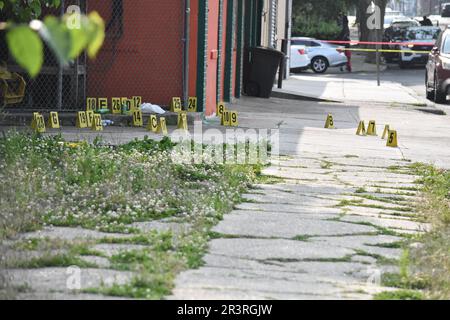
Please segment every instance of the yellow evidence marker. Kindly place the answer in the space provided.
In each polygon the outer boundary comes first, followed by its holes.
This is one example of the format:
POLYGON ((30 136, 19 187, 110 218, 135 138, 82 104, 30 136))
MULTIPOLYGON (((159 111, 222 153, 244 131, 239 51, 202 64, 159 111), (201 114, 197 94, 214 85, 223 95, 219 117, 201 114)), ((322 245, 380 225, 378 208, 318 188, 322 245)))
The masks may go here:
POLYGON ((176 113, 182 112, 182 105, 181 98, 179 97, 173 97, 171 102, 170 109, 171 112, 178 112, 176 113))
POLYGON ((180 112, 178 116, 178 129, 181 129, 187 131, 188 129, 187 118, 187 114, 184 112, 180 112))
POLYGON ((147 130, 152 132, 157 133, 158 127, 158 120, 156 115, 150 115, 148 122, 147 130))
POLYGON ((220 102, 217 104, 216 113, 217 117, 222 118, 224 113, 226 112, 226 107, 224 103, 225 102, 220 102))
POLYGON ((332 114, 328 114, 325 126, 326 129, 334 129, 334 120, 332 114))
POLYGON ((122 106, 126 106, 124 107, 129 111, 127 112, 132 112, 132 109, 133 105, 132 100, 127 98, 128 97, 123 97, 122 99, 121 97, 121 102, 122 106))
POLYGON ((383 140, 387 138, 386 137, 388 136, 390 130, 390 126, 388 125, 386 125, 383 133, 382 138, 383 140))
POLYGON ((45 121, 44 116, 38 113, 34 113, 32 125, 33 129, 34 129, 36 133, 45 133, 46 131, 45 121), (34 127, 33 128, 33 123, 34 123, 34 127))
POLYGON ((100 110, 109 109, 108 104, 108 98, 98 98, 98 110, 100 110))
POLYGON ((77 113, 76 126, 76 127, 80 129, 87 128, 88 126, 87 117, 86 112, 82 111, 81 111, 77 113))
POLYGON ((121 114, 122 110, 122 99, 118 97, 114 97, 110 100, 112 101, 112 105, 111 108, 112 114, 121 114))
POLYGON ((31 124, 31 128, 35 130, 36 130, 37 126, 36 118, 37 120, 37 117, 41 114, 37 112, 35 112, 34 111, 32 120, 31 124))
POLYGON ((142 127, 143 125, 143 118, 142 111, 139 109, 134 109, 133 112, 133 126, 136 127, 142 127))
POLYGON ((375 121, 370 121, 368 125, 367 131, 367 135, 373 136, 377 136, 376 123, 375 121))
POLYGON ((95 111, 97 107, 97 100, 96 98, 88 97, 87 99, 86 110, 89 111, 95 111))
POLYGON ((229 111, 230 115, 230 126, 235 127, 237 127, 239 125, 238 120, 238 113, 235 111, 229 111))
POLYGON ((188 104, 188 112, 197 112, 197 104, 198 106, 197 100, 198 102, 197 97, 189 97, 188 104))
POLYGON ((365 136, 366 134, 365 123, 364 121, 360 121, 358 127, 356 134, 356 135, 365 136))
POLYGON ((51 129, 59 129, 60 127, 60 123, 59 119, 58 112, 50 112, 49 120, 48 123, 48 127, 51 129))
POLYGON ((94 131, 103 131, 102 119, 100 114, 94 114, 93 123, 91 129, 94 131))
POLYGON ((387 147, 391 147, 396 148, 398 147, 398 140, 397 131, 393 130, 390 130, 388 133, 387 147))
POLYGON ((163 117, 161 117, 158 125, 157 132, 158 133, 162 133, 164 135, 168 135, 167 125, 166 124, 166 119, 163 117))
POLYGON ((134 96, 132 97, 134 108, 139 109, 141 108, 142 102, 142 96, 134 96))
POLYGON ((225 111, 222 116, 221 121, 221 125, 224 126, 230 126, 231 118, 231 112, 229 111, 225 111))
POLYGON ((94 119, 94 111, 86 111, 87 125, 88 128, 92 128, 94 119))

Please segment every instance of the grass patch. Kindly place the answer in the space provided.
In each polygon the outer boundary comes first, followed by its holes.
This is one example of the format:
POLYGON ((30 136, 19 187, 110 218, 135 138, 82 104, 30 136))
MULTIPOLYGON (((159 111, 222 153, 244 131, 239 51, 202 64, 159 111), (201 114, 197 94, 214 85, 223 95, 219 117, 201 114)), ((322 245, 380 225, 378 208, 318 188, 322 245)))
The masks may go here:
POLYGON ((396 290, 394 291, 387 291, 376 294, 374 297, 375 300, 423 300, 424 296, 422 292, 413 290, 396 290))
MULTIPOLYGON (((89 291, 125 297, 157 299, 169 294, 176 274, 185 269, 200 267, 203 263, 202 257, 206 251, 210 230, 238 203, 242 202, 242 195, 252 183, 279 183, 281 179, 262 175, 263 164, 240 164, 226 165, 208 161, 196 165, 192 162, 180 164, 172 156, 175 145, 167 138, 159 142, 146 138, 115 147, 104 146, 99 139, 92 144, 84 143, 74 147, 59 137, 44 137, 11 132, 0 139, 0 208, 0 241, 26 231, 37 230, 45 225, 79 227, 95 230, 131 234, 128 238, 104 238, 94 243, 137 244, 146 245, 146 250, 122 253, 111 258, 111 268, 134 271, 136 275, 132 282, 124 286, 93 288, 89 291), (171 218, 182 218, 191 227, 182 235, 169 232, 142 233, 136 228, 130 228, 131 223, 171 218)), ((83 255, 102 255, 89 247, 90 243, 82 243, 70 246, 54 243, 46 246, 63 247, 66 253, 58 255, 46 255, 41 258, 18 262, 22 268, 33 268, 77 265, 84 268, 95 266, 81 260, 83 255)), ((23 250, 41 250, 44 242, 36 240, 21 244, 23 250)))
POLYGON ((421 244, 413 247, 410 251, 410 276, 414 279, 428 279, 425 288, 427 298, 438 299, 450 299, 450 192, 450 171, 436 168, 430 165, 416 163, 409 166, 420 178, 418 182, 422 184, 422 200, 416 204, 420 215, 428 222, 432 224, 432 231, 424 235, 417 239, 421 244))

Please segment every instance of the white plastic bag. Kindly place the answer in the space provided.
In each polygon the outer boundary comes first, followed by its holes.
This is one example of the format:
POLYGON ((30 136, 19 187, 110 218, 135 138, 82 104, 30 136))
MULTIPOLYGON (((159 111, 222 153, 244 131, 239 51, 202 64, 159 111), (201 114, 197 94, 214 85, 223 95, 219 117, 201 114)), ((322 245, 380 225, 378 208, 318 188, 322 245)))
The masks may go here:
POLYGON ((144 103, 141 105, 141 109, 143 113, 151 113, 164 114, 166 111, 161 108, 160 106, 151 104, 152 103, 144 103))

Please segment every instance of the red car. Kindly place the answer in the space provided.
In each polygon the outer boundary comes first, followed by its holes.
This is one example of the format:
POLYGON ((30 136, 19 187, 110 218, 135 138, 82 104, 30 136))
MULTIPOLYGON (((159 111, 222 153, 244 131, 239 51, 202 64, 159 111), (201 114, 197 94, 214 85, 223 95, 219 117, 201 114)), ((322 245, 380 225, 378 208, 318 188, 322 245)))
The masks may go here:
POLYGON ((426 91, 427 99, 431 100, 437 103, 444 103, 449 93, 450 85, 450 29, 446 29, 439 37, 429 56, 428 62, 426 66, 426 91))

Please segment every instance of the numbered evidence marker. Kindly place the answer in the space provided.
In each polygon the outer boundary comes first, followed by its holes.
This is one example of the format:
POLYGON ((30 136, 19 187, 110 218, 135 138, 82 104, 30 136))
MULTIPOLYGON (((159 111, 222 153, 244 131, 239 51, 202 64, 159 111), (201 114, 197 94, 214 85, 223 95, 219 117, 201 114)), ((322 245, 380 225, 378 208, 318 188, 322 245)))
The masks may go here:
POLYGON ((93 122, 92 125, 91 129, 94 131, 103 131, 102 118, 100 114, 94 114, 93 122))
POLYGON ((132 97, 133 103, 133 105, 135 109, 140 109, 142 104, 142 96, 134 96, 132 97))
POLYGON ((388 134, 387 147, 391 147, 396 148, 398 147, 398 142, 397 131, 393 130, 389 130, 388 134))
POLYGON ((158 129, 158 120, 156 115, 150 115, 148 122, 147 130, 152 132, 157 133, 158 129))
POLYGON ((221 125, 224 126, 230 126, 231 120, 231 112, 229 111, 225 111, 222 116, 221 121, 221 125))
POLYGON ((188 112, 197 112, 197 108, 198 102, 196 101, 198 101, 196 97, 189 97, 188 104, 188 112))
POLYGON ((98 98, 98 110, 104 110, 109 109, 108 102, 108 98, 98 98))
POLYGON ((239 126, 238 125, 238 113, 235 111, 229 111, 230 115, 230 126, 235 127, 239 126))
POLYGON ((370 121, 368 125, 367 131, 367 135, 373 136, 377 136, 376 123, 375 121, 370 121))
POLYGON ((49 120, 48 123, 48 127, 51 129, 59 129, 60 127, 60 123, 59 119, 58 112, 50 112, 49 120))
POLYGON ((178 129, 181 129, 186 131, 188 130, 187 117, 187 113, 184 112, 180 112, 178 116, 178 129))
POLYGON ((386 125, 384 130, 383 133, 382 138, 383 140, 387 138, 386 137, 388 136, 390 130, 390 126, 388 125, 386 125))
POLYGON ((112 103, 112 114, 121 114, 122 112, 122 99, 118 97, 114 97, 111 99, 112 103))
POLYGON ((365 122, 364 121, 360 121, 358 127, 356 134, 356 135, 365 136, 366 134, 365 122))
POLYGON ((132 113, 133 119, 133 126, 136 127, 142 127, 143 125, 143 118, 142 111, 140 109, 137 109, 133 110, 133 115, 132 113))
POLYGON ((168 135, 168 132, 166 123, 166 119, 163 117, 162 116, 159 120, 158 128, 157 129, 157 133, 162 133, 164 135, 168 135))
POLYGON ((334 120, 332 114, 329 114, 327 117, 326 123, 325 126, 326 129, 334 129, 334 120))
POLYGON ((132 107, 133 105, 132 100, 125 97, 121 98, 122 107, 124 107, 126 111, 125 113, 130 112, 132 111, 132 107))
POLYGON ((226 111, 226 107, 224 103, 223 102, 219 102, 217 105, 216 112, 217 117, 222 118, 223 115, 226 111))
POLYGON ((89 111, 95 111, 97 107, 97 100, 96 98, 88 97, 87 99, 86 110, 89 111))
POLYGON ((88 128, 92 128, 94 123, 94 111, 86 111, 87 126, 88 128))
POLYGON ((170 110, 172 112, 178 112, 176 113, 182 112, 182 105, 181 98, 179 97, 176 97, 172 98, 170 110))
POLYGON ((76 126, 76 127, 80 129, 87 128, 88 126, 87 117, 86 112, 82 111, 81 111, 77 113, 76 126))
POLYGON ((45 133, 46 131, 44 116, 38 113, 34 113, 33 116, 32 124, 32 128, 38 133, 45 133))

